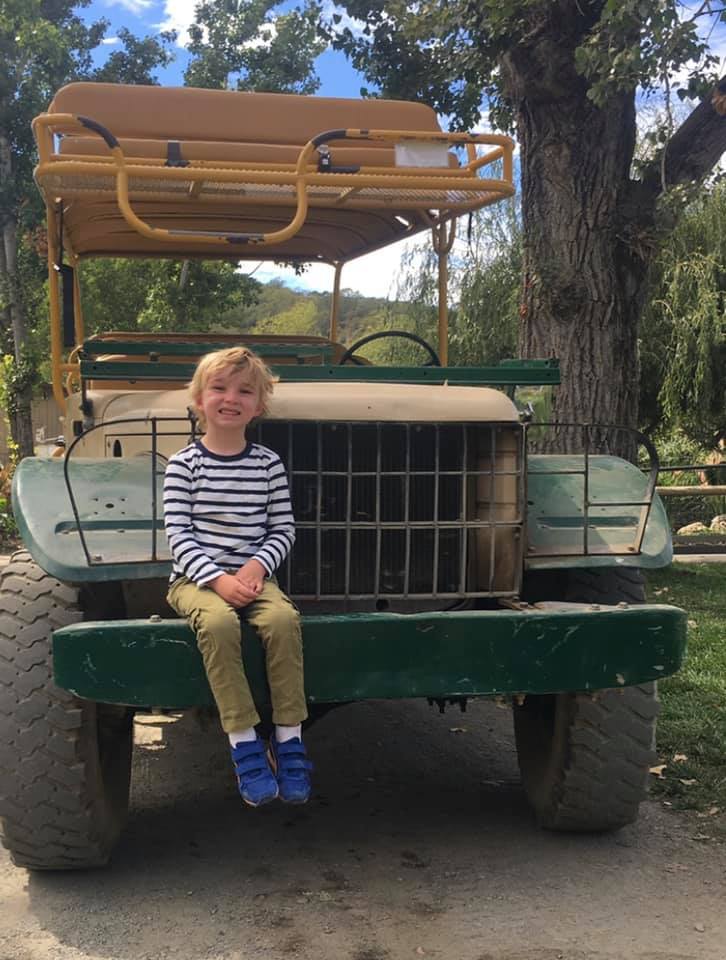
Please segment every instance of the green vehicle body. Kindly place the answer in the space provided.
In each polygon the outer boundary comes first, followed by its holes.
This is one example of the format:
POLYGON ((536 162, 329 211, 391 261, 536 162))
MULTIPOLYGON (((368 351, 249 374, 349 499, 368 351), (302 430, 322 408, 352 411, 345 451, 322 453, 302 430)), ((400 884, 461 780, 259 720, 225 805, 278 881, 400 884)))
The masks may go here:
MULTIPOLYGON (((685 615, 674 607, 649 605, 604 609, 522 605, 515 595, 506 608, 394 613, 386 608, 384 592, 382 608, 317 614, 313 602, 304 613, 306 687, 311 705, 374 698, 457 698, 580 690, 589 691, 656 680, 678 670, 685 650, 685 615)), ((182 709, 213 704, 190 628, 169 618, 161 599, 171 566, 160 510, 162 473, 150 457, 71 458, 67 467, 62 459, 27 458, 20 464, 14 479, 13 504, 25 545, 42 570, 67 583, 144 584, 157 601, 144 618, 80 623, 58 630, 54 638, 55 682, 81 698, 142 708, 182 709), (76 517, 66 480, 76 502, 76 517)), ((530 454, 526 457, 526 499, 522 574, 561 569, 620 567, 655 568, 671 562, 670 528, 660 499, 652 497, 639 551, 631 544, 647 498, 647 477, 640 469, 616 457, 530 454), (586 474, 589 540, 587 555, 583 550, 586 474)), ((509 364, 492 371, 457 371, 474 381, 503 379, 510 388, 513 378, 551 382, 553 367, 509 364)), ((266 702, 266 689, 259 648, 251 635, 244 644, 250 678, 260 702, 266 702)), ((415 368, 371 368, 362 375, 407 384, 420 372, 415 368)), ((304 376, 324 382, 336 369, 309 366, 304 376)), ((283 377, 295 382, 301 370, 280 368, 283 377)), ((438 371, 438 379, 450 379, 452 370, 438 371)), ((524 435, 526 424, 511 425, 524 435)), ((112 375, 118 377, 118 364, 111 363, 112 375)))
MULTIPOLYGON (((552 693, 562 690, 590 691, 655 681, 678 670, 685 648, 684 614, 678 608, 651 604, 611 610, 538 609, 411 614, 378 613, 304 617, 306 695, 313 706, 371 699, 425 698, 458 701, 472 697, 552 693)), ((161 618, 115 622, 86 622, 54 632, 55 682, 77 696, 98 702, 121 703, 143 709, 152 704, 175 712, 193 706, 214 706, 192 632, 184 622, 161 618)), ((245 668, 256 703, 269 704, 261 649, 252 631, 245 629, 243 643, 245 668)))

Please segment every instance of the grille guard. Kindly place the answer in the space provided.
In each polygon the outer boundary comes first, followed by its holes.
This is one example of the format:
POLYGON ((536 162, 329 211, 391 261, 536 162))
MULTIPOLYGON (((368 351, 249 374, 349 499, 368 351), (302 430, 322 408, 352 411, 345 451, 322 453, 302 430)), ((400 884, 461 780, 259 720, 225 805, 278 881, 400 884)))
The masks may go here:
MULTIPOLYGON (((640 559, 654 495, 659 460, 650 440, 634 431, 627 432, 646 449, 649 461, 648 478, 630 463, 592 452, 604 428, 569 424, 583 436, 583 455, 528 455, 525 472, 524 445, 533 425, 479 423, 433 424, 295 422, 266 420, 250 436, 274 447, 287 464, 299 537, 292 561, 278 572, 282 587, 297 599, 356 601, 356 609, 387 601, 472 602, 482 598, 518 596, 524 567, 613 563, 617 558, 640 559), (473 516, 470 507, 477 483, 495 490, 508 483, 514 491, 503 517, 492 507, 473 516), (365 432, 377 452, 374 469, 360 470, 354 449, 365 432), (603 497, 602 479, 634 489, 640 485, 638 496, 603 497), (471 438, 488 438, 484 451, 493 454, 485 465, 471 463, 471 438), (373 506, 374 516, 353 515, 355 485, 373 506), (507 470, 497 463, 497 446, 500 429, 509 439, 507 470), (472 555, 478 542, 477 561, 485 576, 472 583, 472 555), (414 516, 415 498, 428 504, 429 516, 414 516), (426 447, 426 435, 434 440, 426 462, 413 463, 426 447), (511 538, 507 564, 502 562, 501 537, 511 538), (301 570, 299 557, 308 552, 307 569, 301 570), (391 573, 390 557, 398 558, 399 567, 391 573), (461 438, 452 448, 452 435, 461 438), (296 450, 306 450, 301 461, 296 450)), ((76 536, 90 579, 141 578, 168 573, 169 556, 164 539, 159 485, 162 476, 160 447, 174 436, 182 442, 194 436, 194 425, 187 417, 129 417, 93 426, 70 444, 62 465, 71 514, 55 526, 55 532, 76 536), (100 508, 115 508, 111 495, 103 505, 103 464, 129 465, 137 479, 146 472, 146 499, 133 517, 96 516, 78 494, 74 464, 99 471, 94 491, 100 508), (148 437, 148 457, 83 461, 76 455, 85 436, 102 428, 117 438, 148 437)), ((88 494, 88 479, 79 484, 88 494)))

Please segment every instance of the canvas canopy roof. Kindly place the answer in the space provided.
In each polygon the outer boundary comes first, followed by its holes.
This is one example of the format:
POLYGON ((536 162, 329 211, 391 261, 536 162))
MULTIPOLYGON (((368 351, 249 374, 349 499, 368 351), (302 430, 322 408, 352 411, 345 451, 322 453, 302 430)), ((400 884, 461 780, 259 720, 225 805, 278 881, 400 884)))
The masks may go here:
POLYGON ((442 134, 434 110, 423 104, 381 100, 351 100, 279 94, 75 82, 61 89, 34 127, 40 153, 35 177, 50 209, 49 226, 63 232, 64 248, 77 257, 105 255, 311 260, 340 263, 512 194, 511 141, 498 135, 442 134), (496 176, 490 169, 499 160, 496 176))

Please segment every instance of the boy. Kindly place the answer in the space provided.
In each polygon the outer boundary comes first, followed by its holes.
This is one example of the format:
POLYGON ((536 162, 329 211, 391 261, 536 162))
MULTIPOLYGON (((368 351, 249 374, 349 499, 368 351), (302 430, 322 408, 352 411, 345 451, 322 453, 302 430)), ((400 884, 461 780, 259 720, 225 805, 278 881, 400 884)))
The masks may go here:
POLYGON ((199 362, 189 388, 204 435, 169 459, 164 484, 165 525, 174 563, 167 602, 193 627, 224 730, 228 735, 240 793, 245 803, 256 807, 279 797, 287 803, 305 803, 310 795, 309 764, 301 738, 301 724, 307 715, 303 681, 302 644, 298 611, 277 585, 273 574, 286 557, 296 536, 285 470, 276 452, 246 439, 246 425, 264 413, 275 379, 261 359, 242 346, 207 354, 199 362), (253 625, 263 643, 275 728, 268 751, 254 728, 259 719, 241 662, 241 618, 253 625))

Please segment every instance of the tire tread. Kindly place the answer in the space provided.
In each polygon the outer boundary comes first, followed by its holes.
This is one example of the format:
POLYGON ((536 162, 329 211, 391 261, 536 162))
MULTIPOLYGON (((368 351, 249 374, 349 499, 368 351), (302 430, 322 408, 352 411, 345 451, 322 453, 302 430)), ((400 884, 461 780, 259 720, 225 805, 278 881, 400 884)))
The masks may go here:
MULTIPOLYGON (((583 693, 557 694, 557 710, 565 710, 564 742, 552 747, 551 761, 545 773, 534 774, 529 756, 531 729, 526 721, 526 707, 515 707, 517 742, 524 782, 541 826, 549 829, 575 831, 600 831, 616 829, 634 821, 647 791, 649 771, 655 760, 655 728, 659 707, 655 683, 644 684, 602 691, 595 696, 583 693)), ((641 603, 645 600, 642 573, 634 567, 617 569, 569 571, 563 595, 555 599, 592 604, 641 603)))
POLYGON ((107 861, 114 838, 99 828, 94 811, 97 798, 85 770, 84 705, 54 685, 49 640, 52 629, 83 619, 77 589, 46 575, 25 550, 17 552, 0 575, 0 761, 0 838, 17 865, 35 869, 66 869, 101 865, 107 861))

